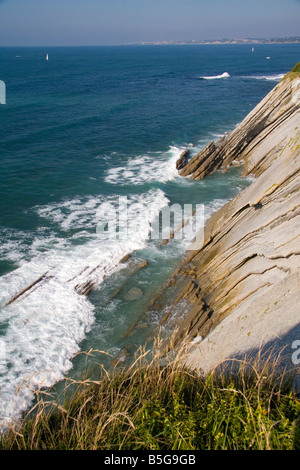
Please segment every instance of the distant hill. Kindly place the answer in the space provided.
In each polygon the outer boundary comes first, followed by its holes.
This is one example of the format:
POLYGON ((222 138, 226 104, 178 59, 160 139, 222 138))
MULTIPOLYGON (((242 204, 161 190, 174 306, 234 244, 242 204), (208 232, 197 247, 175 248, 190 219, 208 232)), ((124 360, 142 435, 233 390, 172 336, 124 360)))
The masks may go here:
POLYGON ((230 39, 226 38, 222 39, 198 40, 174 41, 162 41, 144 42, 136 43, 134 44, 147 45, 182 45, 217 44, 291 44, 300 43, 300 37, 286 37, 284 38, 234 38, 230 39))

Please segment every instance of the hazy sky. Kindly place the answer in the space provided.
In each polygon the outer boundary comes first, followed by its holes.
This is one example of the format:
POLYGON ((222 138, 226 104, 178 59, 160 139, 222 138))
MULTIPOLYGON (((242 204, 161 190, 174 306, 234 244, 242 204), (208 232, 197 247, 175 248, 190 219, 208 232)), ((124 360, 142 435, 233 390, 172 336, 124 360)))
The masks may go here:
POLYGON ((0 46, 12 46, 89 45, 123 44, 133 42, 149 41, 234 38, 251 37, 279 37, 300 35, 300 0, 0 0, 0 46))

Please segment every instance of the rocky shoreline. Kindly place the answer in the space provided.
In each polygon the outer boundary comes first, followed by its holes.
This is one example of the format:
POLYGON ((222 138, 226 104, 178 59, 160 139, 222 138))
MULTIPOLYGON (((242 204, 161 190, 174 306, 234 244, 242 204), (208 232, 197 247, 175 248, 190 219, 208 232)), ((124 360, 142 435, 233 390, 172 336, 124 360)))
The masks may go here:
MULTIPOLYGON (((276 344, 274 351, 276 358, 282 349, 286 349, 286 365, 291 366, 292 348, 294 341, 300 341, 300 209, 300 73, 292 71, 260 102, 230 134, 226 134, 217 142, 211 142, 200 152, 189 160, 190 150, 185 150, 175 164, 181 177, 197 180, 208 177, 216 171, 226 172, 231 166, 241 166, 243 176, 253 176, 253 183, 213 215, 205 225, 203 247, 194 251, 189 251, 169 280, 160 290, 150 304, 124 333, 124 338, 129 339, 140 329, 146 326, 153 313, 161 320, 158 328, 150 334, 149 341, 161 330, 168 331, 166 343, 169 349, 169 333, 174 332, 172 345, 175 349, 184 342, 190 345, 187 361, 191 366, 207 372, 224 360, 243 357, 251 351, 256 353, 276 344)), ((100 266, 91 269, 87 268, 70 280, 79 294, 87 296, 97 283, 97 277, 90 277, 100 266)), ((46 273, 7 302, 9 304, 31 293, 52 278, 46 273)), ((147 266, 148 260, 131 260, 131 254, 127 254, 118 262, 127 266, 129 276, 147 266)), ((125 348, 112 362, 113 366, 125 360, 129 353, 125 348)), ((139 289, 132 289, 127 295, 135 299, 141 296, 139 289)), ((113 299, 119 292, 122 286, 111 295, 113 299)), ((163 240, 161 246, 167 244, 169 240, 163 240)))
POLYGON ((207 177, 216 170, 225 171, 232 166, 241 165, 243 176, 254 175, 253 183, 213 215, 206 224, 203 247, 199 250, 191 251, 155 300, 155 304, 162 309, 166 295, 176 295, 176 299, 164 314, 161 326, 168 325, 175 330, 174 347, 187 340, 190 345, 187 361, 191 366, 207 372, 225 360, 241 358, 248 354, 262 354, 272 348, 275 359, 282 355, 284 365, 293 368, 292 358, 294 341, 300 340, 300 108, 300 76, 294 68, 253 110, 230 134, 225 136, 216 143, 212 142, 183 166, 178 162, 180 176, 197 180, 207 177))

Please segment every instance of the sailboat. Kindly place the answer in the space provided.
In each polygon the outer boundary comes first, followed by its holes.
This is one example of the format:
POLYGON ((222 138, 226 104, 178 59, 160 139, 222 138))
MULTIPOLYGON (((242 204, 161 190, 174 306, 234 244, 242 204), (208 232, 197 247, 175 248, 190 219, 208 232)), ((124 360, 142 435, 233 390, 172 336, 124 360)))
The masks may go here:
POLYGON ((48 61, 49 60, 48 53, 46 55, 46 61, 48 61))

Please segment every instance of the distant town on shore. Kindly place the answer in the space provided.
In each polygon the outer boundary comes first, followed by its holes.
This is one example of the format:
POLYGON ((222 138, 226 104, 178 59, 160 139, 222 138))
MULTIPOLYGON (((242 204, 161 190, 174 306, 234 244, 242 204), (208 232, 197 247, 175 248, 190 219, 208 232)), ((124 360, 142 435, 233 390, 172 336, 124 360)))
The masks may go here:
POLYGON ((195 45, 234 44, 248 44, 252 45, 259 44, 293 44, 300 43, 300 36, 298 37, 270 38, 236 38, 230 39, 226 38, 222 39, 202 40, 195 40, 195 39, 183 41, 175 41, 177 40, 169 41, 163 41, 143 42, 131 43, 129 44, 144 45, 195 45))

